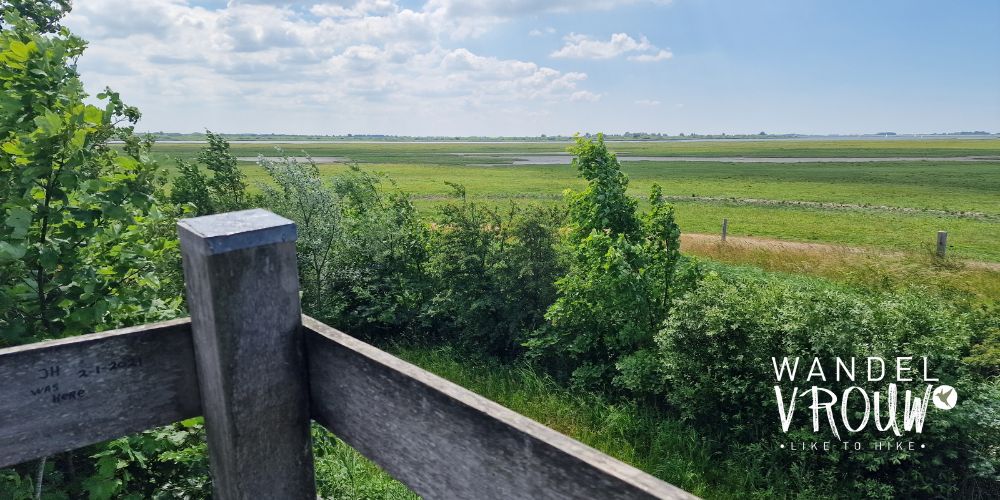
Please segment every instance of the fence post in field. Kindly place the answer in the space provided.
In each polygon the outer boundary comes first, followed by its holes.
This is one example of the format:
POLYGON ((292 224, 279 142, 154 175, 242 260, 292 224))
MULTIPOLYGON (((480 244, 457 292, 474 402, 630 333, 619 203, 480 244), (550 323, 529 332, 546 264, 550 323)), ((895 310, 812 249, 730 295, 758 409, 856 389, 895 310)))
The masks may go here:
POLYGON ((728 218, 724 218, 722 222, 721 241, 725 242, 727 237, 728 222, 728 218))
POLYGON ((304 356, 295 248, 296 228, 293 222, 264 210, 256 209, 181 220, 178 224, 199 383, 207 434, 215 497, 221 499, 279 498, 316 499, 311 443, 307 372, 304 356))
POLYGON ((937 231, 937 242, 936 253, 938 257, 945 257, 947 245, 947 231, 937 231))

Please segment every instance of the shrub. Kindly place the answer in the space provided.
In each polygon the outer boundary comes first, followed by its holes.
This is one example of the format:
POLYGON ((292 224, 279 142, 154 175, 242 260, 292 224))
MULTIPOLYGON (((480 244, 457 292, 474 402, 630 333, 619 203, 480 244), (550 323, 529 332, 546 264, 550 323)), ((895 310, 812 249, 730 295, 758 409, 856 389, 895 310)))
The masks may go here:
POLYGON ((964 360, 973 367, 984 377, 1000 377, 1000 306, 994 304, 981 306, 972 312, 973 345, 969 356, 964 360))
MULTIPOLYGON (((837 482, 828 486, 856 495, 875 496, 912 495, 955 495, 962 479, 996 477, 996 449, 998 438, 996 384, 974 376, 962 359, 968 352, 972 334, 968 315, 950 305, 933 302, 914 293, 865 293, 802 279, 782 278, 752 272, 709 273, 691 290, 676 299, 665 327, 657 336, 665 380, 665 396, 681 416, 730 445, 726 449, 731 456, 767 455, 760 467, 793 468, 803 475, 803 483, 827 480, 837 482), (781 433, 774 386, 781 385, 787 399, 794 384, 803 390, 815 384, 801 380, 815 356, 824 361, 828 381, 816 383, 841 397, 845 388, 856 385, 885 395, 890 376, 883 382, 865 382, 863 363, 866 356, 879 356, 890 362, 898 356, 928 357, 931 375, 956 388, 963 399, 955 409, 946 412, 929 407, 923 433, 897 438, 892 433, 879 433, 872 422, 859 433, 848 432, 838 420, 840 439, 834 436, 823 418, 820 433, 814 434, 807 403, 802 401, 788 434, 781 433), (771 357, 802 357, 797 382, 776 382, 771 357), (831 372, 834 358, 859 358, 858 381, 835 381, 831 372), (792 452, 778 448, 780 444, 804 441, 831 441, 836 449, 830 452, 792 452), (870 448, 871 442, 909 439, 927 446, 913 451, 877 451, 870 448), (839 450, 841 441, 862 442, 862 451, 839 450)), ((901 415, 904 390, 912 389, 923 398, 920 372, 913 383, 899 383, 901 415)), ((861 410, 853 406, 849 413, 855 426, 861 419, 861 410)))
POLYGON ((427 232, 405 194, 383 184, 384 179, 353 166, 349 171, 328 181, 322 179, 314 162, 284 158, 276 161, 261 159, 261 164, 274 183, 261 186, 261 203, 268 208, 296 222, 298 229, 297 249, 299 261, 304 311, 360 337, 371 339, 381 336, 401 334, 413 325, 427 297, 427 280, 425 272, 427 232))
POLYGON ((507 211, 468 202, 462 190, 462 203, 443 206, 436 228, 431 237, 429 271, 434 292, 424 312, 426 328, 448 336, 448 340, 484 353, 510 358, 520 353, 523 333, 539 327, 544 322, 544 313, 555 297, 553 282, 562 271, 555 250, 557 228, 562 219, 562 213, 558 210, 531 207, 519 208, 512 204, 507 211))

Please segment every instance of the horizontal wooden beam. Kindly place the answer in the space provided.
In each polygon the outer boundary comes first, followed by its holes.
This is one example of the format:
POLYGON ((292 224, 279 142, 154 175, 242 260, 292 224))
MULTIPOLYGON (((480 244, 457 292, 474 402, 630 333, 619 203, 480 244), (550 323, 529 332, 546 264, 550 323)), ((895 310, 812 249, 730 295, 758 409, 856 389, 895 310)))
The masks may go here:
POLYGON ((304 317, 311 388, 311 411, 314 419, 425 498, 531 499, 554 499, 587 498, 616 499, 661 498, 686 499, 694 496, 467 390, 310 318, 304 317))
POLYGON ((27 345, 0 350, 0 468, 99 442, 200 415, 201 407, 192 344, 190 321, 183 319, 27 345))

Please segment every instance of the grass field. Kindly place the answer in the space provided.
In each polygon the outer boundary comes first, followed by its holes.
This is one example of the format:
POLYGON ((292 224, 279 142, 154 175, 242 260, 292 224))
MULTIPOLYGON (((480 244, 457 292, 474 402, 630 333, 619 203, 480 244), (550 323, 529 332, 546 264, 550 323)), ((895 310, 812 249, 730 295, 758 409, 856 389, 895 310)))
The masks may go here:
MULTIPOLYGON (((710 142, 609 143, 610 148, 622 154, 624 168, 631 178, 630 192, 643 197, 655 181, 676 204, 679 224, 685 233, 717 233, 723 217, 728 219, 730 235, 855 246, 878 250, 925 254, 932 248, 936 231, 948 230, 950 257, 1000 263, 1000 161, 950 161, 948 157, 979 156, 1000 158, 1000 139, 948 139, 896 140, 790 140, 710 142), (735 163, 731 162, 627 161, 627 154, 654 156, 861 158, 872 157, 933 158, 919 161, 816 163, 735 163)), ((558 204, 565 189, 583 186, 569 165, 511 165, 511 153, 556 153, 567 145, 547 143, 395 143, 285 144, 233 143, 233 153, 241 157, 274 156, 278 145, 289 155, 342 156, 390 176, 425 212, 450 201, 451 190, 444 181, 464 184, 471 199, 503 204, 507 201, 558 204), (464 157, 453 153, 487 153, 464 157)), ((154 153, 169 169, 173 158, 191 158, 200 144, 157 144, 154 153)), ((245 164, 251 183, 264 182, 264 172, 251 162, 245 164)), ((321 171, 332 174, 346 168, 340 164, 324 164, 321 171)))

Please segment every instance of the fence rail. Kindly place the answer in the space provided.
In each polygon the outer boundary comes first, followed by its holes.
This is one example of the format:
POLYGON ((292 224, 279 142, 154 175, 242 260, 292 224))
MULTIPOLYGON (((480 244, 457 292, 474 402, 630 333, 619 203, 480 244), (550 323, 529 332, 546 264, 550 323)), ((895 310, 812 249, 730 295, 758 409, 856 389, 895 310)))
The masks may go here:
POLYGON ((201 415, 201 403, 197 381, 189 320, 184 319, 33 344, 0 350, 0 467, 7 466, 201 415))
POLYGON ((695 498, 688 493, 430 373, 299 313, 297 273, 294 264, 294 224, 264 211, 247 211, 181 221, 181 238, 192 319, 171 321, 0 350, 0 468, 200 415, 205 415, 215 495, 219 498, 316 498, 308 426, 312 418, 425 498, 695 498))

